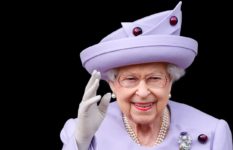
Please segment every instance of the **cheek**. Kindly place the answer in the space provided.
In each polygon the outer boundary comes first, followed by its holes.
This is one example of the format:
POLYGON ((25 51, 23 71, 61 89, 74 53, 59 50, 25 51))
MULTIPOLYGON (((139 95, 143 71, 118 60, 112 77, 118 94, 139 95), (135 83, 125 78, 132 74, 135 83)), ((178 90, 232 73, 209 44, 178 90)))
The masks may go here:
POLYGON ((158 100, 156 107, 158 113, 162 113, 168 102, 168 100, 169 99, 166 98, 158 100))
POLYGON ((135 92, 129 89, 116 89, 115 92, 117 100, 117 102, 121 110, 124 114, 128 114, 130 112, 131 104, 130 102, 135 92))
POLYGON ((163 101, 168 99, 169 97, 169 95, 171 91, 171 86, 167 86, 167 87, 159 89, 152 89, 150 90, 153 95, 157 97, 158 100, 163 101))
POLYGON ((156 97, 158 101, 156 105, 156 110, 157 108, 158 112, 162 112, 163 110, 166 106, 168 102, 170 91, 170 87, 167 88, 163 89, 161 89, 153 90, 152 92, 155 97, 156 97))
POLYGON ((122 113, 127 114, 130 112, 130 104, 127 102, 123 100, 119 100, 118 98, 117 102, 119 106, 122 113))

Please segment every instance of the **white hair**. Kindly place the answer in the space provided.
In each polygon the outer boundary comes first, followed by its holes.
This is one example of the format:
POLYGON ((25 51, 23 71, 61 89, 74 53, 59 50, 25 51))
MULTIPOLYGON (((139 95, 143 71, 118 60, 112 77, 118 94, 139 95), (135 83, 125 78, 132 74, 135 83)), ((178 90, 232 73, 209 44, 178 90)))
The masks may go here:
MULTIPOLYGON (((173 64, 170 64, 170 62, 167 66, 167 71, 172 81, 173 82, 174 82, 178 80, 183 76, 185 75, 185 69, 179 67, 173 64)), ((108 80, 113 81, 116 79, 118 73, 117 69, 112 69, 108 71, 107 71, 106 75, 107 73, 107 76, 108 80)))
POLYGON ((112 70, 108 70, 106 74, 107 76, 107 80, 114 81, 116 78, 118 73, 117 69, 110 69, 112 70))
POLYGON ((185 75, 185 69, 179 67, 173 64, 168 64, 167 67, 167 71, 170 76, 170 77, 173 83, 174 82, 178 80, 183 76, 185 75))

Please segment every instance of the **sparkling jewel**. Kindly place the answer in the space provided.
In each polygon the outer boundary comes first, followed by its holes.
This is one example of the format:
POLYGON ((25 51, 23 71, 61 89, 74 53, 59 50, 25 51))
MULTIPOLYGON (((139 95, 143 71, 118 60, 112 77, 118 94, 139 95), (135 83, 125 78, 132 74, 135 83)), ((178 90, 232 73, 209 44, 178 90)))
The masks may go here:
POLYGON ((207 142, 208 140, 208 139, 207 135, 204 134, 200 134, 198 137, 198 141, 203 144, 207 142))
POLYGON ((140 27, 136 27, 133 29, 133 33, 136 37, 137 36, 141 34, 142 34, 142 29, 140 27))
POLYGON ((178 18, 176 16, 172 16, 170 19, 170 24, 173 26, 177 24, 178 22, 178 18))
POLYGON ((181 132, 180 135, 183 136, 187 135, 187 132, 181 132))
MULTIPOLYGON (((168 107, 166 107, 163 113, 163 117, 160 129, 157 137, 155 141, 154 145, 158 145, 158 144, 162 143, 165 138, 166 135, 169 127, 169 112, 167 108, 168 107)), ((135 133, 129 124, 127 117, 123 115, 123 121, 126 129, 128 133, 133 140, 134 141, 138 144, 141 145, 139 140, 135 133)))
POLYGON ((189 136, 187 132, 181 132, 179 138, 178 142, 179 144, 179 150, 190 150, 191 148, 192 140, 190 136, 189 136))

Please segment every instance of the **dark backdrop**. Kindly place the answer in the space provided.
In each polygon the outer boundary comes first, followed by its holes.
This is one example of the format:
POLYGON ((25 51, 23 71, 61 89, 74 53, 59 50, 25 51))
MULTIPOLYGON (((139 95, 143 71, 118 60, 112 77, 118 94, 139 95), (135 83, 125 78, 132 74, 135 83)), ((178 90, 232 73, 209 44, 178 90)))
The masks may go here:
MULTIPOLYGON (((22 96, 27 95, 28 100, 23 103, 26 113, 24 112, 26 123, 21 134, 29 133, 28 140, 39 149, 45 149, 56 150, 61 149, 62 144, 59 138, 60 131, 67 119, 76 117, 78 105, 82 97, 84 88, 90 76, 82 66, 79 55, 82 50, 87 47, 97 43, 104 37, 114 30, 120 28, 120 22, 132 21, 162 11, 172 9, 176 6, 178 0, 131 1, 113 1, 103 2, 98 1, 62 2, 31 4, 20 9, 23 13, 18 15, 21 28, 19 33, 26 36, 25 41, 18 34, 17 38, 22 40, 28 52, 25 53, 27 62, 22 58, 23 63, 27 68, 25 69, 27 73, 22 75, 27 82, 21 81, 27 87, 25 91, 21 92, 22 96)), ((226 119, 233 130, 232 108, 231 99, 232 86, 231 59, 232 42, 227 39, 226 35, 231 36, 232 30, 230 24, 232 17, 229 13, 226 4, 210 1, 205 6, 201 0, 183 0, 182 8, 183 14, 183 21, 181 34, 196 39, 199 43, 199 49, 198 54, 192 66, 187 69, 186 76, 174 85, 172 92, 172 99, 189 104, 201 110, 218 118, 226 119)), ((99 89, 100 94, 111 91, 103 81, 99 89)))

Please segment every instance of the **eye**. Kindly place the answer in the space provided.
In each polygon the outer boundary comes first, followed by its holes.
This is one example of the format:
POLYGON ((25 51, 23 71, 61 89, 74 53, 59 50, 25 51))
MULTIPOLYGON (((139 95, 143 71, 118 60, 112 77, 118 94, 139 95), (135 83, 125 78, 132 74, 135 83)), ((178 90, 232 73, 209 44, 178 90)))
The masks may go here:
POLYGON ((150 77, 146 80, 153 81, 158 81, 162 80, 162 77, 160 76, 152 76, 150 77))
POLYGON ((133 76, 128 76, 123 80, 133 81, 137 81, 137 78, 133 76))
POLYGON ((139 79, 135 76, 131 75, 126 75, 128 76, 121 76, 120 81, 119 79, 120 82, 126 84, 124 83, 129 84, 133 83, 138 82, 139 79))

